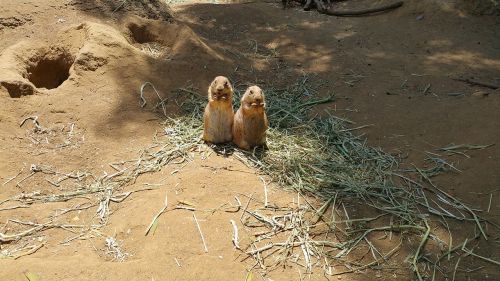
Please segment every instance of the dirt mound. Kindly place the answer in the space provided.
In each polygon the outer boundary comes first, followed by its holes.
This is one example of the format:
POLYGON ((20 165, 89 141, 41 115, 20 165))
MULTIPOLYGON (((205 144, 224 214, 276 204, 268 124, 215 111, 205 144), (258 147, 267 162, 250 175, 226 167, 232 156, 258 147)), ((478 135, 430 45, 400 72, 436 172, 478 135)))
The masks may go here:
POLYGON ((0 17, 0 30, 7 27, 10 28, 14 28, 23 25, 32 21, 32 19, 27 15, 23 16, 18 15, 14 16, 6 16, 0 17))
POLYGON ((69 4, 76 7, 80 10, 91 13, 115 17, 120 17, 134 15, 144 18, 167 21, 173 20, 172 11, 164 1, 154 0, 145 0, 123 1, 96 0, 88 1, 72 0, 69 4))
POLYGON ((103 64, 104 59, 99 59, 99 55, 92 54, 92 49, 98 49, 92 47, 102 41, 103 37, 109 40, 114 37, 111 33, 102 34, 99 38, 99 30, 102 30, 101 26, 93 23, 87 23, 78 26, 74 26, 63 32, 57 35, 54 41, 46 43, 39 41, 23 41, 10 47, 4 51, 0 57, 1 61, 0 69, 4 70, 0 76, 0 85, 6 88, 10 96, 14 98, 18 98, 22 96, 35 94, 58 88, 65 82, 69 80, 74 80, 81 70, 96 69, 86 66, 103 64))
POLYGON ((479 15, 500 15, 500 2, 495 0, 460 0, 459 3, 460 7, 466 11, 472 14, 479 15))
MULTIPOLYGON (((98 23, 89 22, 68 28, 57 35, 52 41, 47 43, 34 40, 20 42, 6 49, 0 56, 0 84, 13 98, 45 92, 63 86, 64 82, 76 83, 80 80, 85 79, 85 72, 94 71, 107 64, 110 59, 119 57, 150 56, 157 58, 171 58, 178 54, 183 52, 183 48, 195 49, 201 47, 200 53, 208 53, 212 56, 223 58, 202 42, 189 28, 177 23, 145 19, 138 17, 128 17, 122 21, 122 28, 118 29, 98 23)), ((146 58, 138 58, 139 61, 146 58)))

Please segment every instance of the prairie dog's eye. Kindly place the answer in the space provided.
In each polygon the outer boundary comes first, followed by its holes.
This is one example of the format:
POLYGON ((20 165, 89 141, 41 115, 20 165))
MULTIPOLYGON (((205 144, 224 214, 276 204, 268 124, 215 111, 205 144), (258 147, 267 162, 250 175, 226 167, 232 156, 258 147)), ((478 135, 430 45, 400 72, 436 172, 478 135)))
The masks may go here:
POLYGON ((252 94, 254 94, 253 90, 250 90, 250 94, 254 95, 252 94))
POLYGON ((225 81, 224 84, 225 87, 229 86, 228 85, 228 81, 225 81))

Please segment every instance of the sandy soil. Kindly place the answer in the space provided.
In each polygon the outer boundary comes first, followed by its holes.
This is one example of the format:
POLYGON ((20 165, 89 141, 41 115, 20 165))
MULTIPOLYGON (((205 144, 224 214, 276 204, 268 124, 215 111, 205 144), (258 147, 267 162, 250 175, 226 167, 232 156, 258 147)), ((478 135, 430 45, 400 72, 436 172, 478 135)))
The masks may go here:
MULTIPOLYGON (((207 3, 177 4, 171 7, 135 4, 127 4, 114 12, 117 5, 109 1, 85 1, 27 0, 21 2, 3 1, 0 17, 0 202, 21 193, 51 194, 73 189, 77 180, 67 180, 57 186, 48 182, 57 180, 57 175, 37 173, 16 186, 27 175, 32 164, 63 173, 78 171, 98 175, 117 172, 108 164, 136 158, 140 150, 150 145, 155 132, 163 130, 158 113, 139 106, 139 87, 146 81, 151 81, 164 96, 180 87, 195 87, 203 93, 215 75, 227 75, 237 84, 256 83, 265 86, 284 86, 306 73, 331 84, 321 94, 335 93, 336 102, 317 109, 330 108, 338 116, 372 126, 361 129, 369 144, 404 157, 405 165, 422 165, 426 152, 451 144, 496 144, 488 148, 448 157, 463 172, 446 174, 436 178, 436 183, 451 194, 482 211, 484 218, 500 223, 500 95, 500 91, 466 84, 451 78, 472 78, 500 85, 500 22, 498 17, 473 15, 454 6, 454 1, 407 1, 401 9, 376 16, 356 18, 336 18, 294 8, 284 10, 276 3, 211 4, 207 3), (36 135, 30 120, 20 128, 21 120, 36 115, 41 126, 50 130, 36 135), (3 184, 19 173, 19 178, 3 184), (47 61, 36 67, 35 61, 47 61)), ((122 203, 112 203, 108 225, 90 238, 61 243, 79 233, 73 229, 51 229, 40 232, 22 243, 44 243, 35 253, 18 259, 0 259, 0 280, 27 280, 22 272, 34 272, 43 280, 244 280, 253 263, 235 250, 231 242, 232 228, 229 220, 240 220, 240 213, 223 212, 219 206, 254 193, 253 208, 263 201, 262 183, 257 174, 236 159, 213 154, 209 157, 142 176, 123 191, 131 191, 154 185, 159 189, 134 193, 122 203), (187 201, 193 204, 208 247, 205 254, 191 211, 171 210, 162 216, 154 235, 143 235, 152 217, 162 208, 166 193, 170 202, 187 201), (106 253, 106 237, 116 237, 124 251, 131 254, 124 262, 113 261, 106 253)), ((0 205, 0 233, 15 231, 17 226, 6 221, 13 218, 40 223, 70 207, 86 206, 88 199, 82 198, 65 202, 39 204, 8 210, 12 203, 0 205)), ((456 280, 499 280, 498 266, 465 256, 461 262, 464 268, 482 268, 474 272, 457 271, 456 280)), ((78 224, 95 221, 95 207, 58 216, 61 222, 78 224)), ((486 257, 500 260, 498 238, 493 236, 473 250, 486 257)), ((296 204, 297 195, 271 186, 270 201, 284 206, 296 204)), ((274 280, 301 280, 303 268, 292 267, 272 272, 268 277, 274 280)), ((374 270, 354 274, 330 277, 316 271, 310 279, 373 280, 374 270)), ((414 280, 407 264, 400 269, 375 274, 382 280, 414 280)), ((456 222, 450 225, 455 240, 460 241, 477 231, 473 225, 456 222)), ((401 252, 401 260, 414 250, 409 248, 401 252)), ((5 243, 0 250, 11 249, 16 245, 5 243)), ((155 94, 149 91, 146 98, 153 100, 155 94)), ((363 206, 352 206, 362 212, 363 206)))

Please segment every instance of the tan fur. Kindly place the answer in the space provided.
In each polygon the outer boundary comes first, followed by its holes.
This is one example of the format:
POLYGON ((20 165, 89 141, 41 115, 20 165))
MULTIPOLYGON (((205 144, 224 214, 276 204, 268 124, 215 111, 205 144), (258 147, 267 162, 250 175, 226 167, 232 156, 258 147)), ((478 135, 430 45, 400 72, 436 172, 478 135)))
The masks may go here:
POLYGON ((232 130, 234 114, 232 104, 233 90, 232 86, 227 78, 223 76, 218 76, 211 83, 208 90, 208 103, 204 112, 204 128, 203 139, 208 142, 216 144, 230 142, 232 139, 232 130))
POLYGON ((266 133, 268 126, 268 122, 265 110, 265 106, 264 95, 258 86, 251 86, 246 91, 241 100, 241 104, 234 117, 233 132, 233 142, 239 147, 243 149, 248 150, 256 146, 266 146, 266 133))

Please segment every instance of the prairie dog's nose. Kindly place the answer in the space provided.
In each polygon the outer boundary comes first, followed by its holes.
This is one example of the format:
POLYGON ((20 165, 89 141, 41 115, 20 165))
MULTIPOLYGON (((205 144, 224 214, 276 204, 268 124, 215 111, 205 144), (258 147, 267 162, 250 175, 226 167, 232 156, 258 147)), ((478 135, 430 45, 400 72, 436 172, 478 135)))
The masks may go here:
POLYGON ((262 103, 262 99, 258 98, 256 100, 255 98, 255 103, 260 104, 262 103))
POLYGON ((216 88, 216 89, 218 92, 222 92, 224 88, 222 85, 218 85, 216 88))

